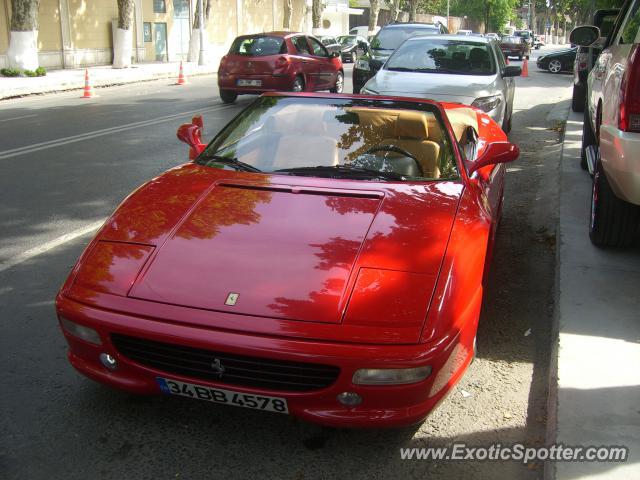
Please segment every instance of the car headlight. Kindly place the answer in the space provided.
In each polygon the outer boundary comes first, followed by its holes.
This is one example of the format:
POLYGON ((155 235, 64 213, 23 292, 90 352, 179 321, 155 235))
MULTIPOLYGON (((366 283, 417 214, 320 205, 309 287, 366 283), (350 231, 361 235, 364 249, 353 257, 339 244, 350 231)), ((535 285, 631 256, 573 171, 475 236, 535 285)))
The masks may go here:
POLYGON ((355 65, 356 70, 357 69, 364 70, 366 71, 370 71, 369 61, 362 59, 358 59, 355 65))
POLYGON ((59 317, 61 325, 65 331, 71 335, 93 344, 102 345, 101 339, 97 331, 89 327, 84 326, 71 321, 63 317, 59 317))
POLYGON ((502 103, 502 99, 501 95, 492 95, 494 96, 480 97, 474 100, 472 106, 480 109, 485 112, 489 112, 497 108, 502 103))
POLYGON ((401 369, 360 369, 355 372, 352 379, 352 383, 363 385, 391 385, 417 383, 427 378, 432 372, 431 366, 421 366, 421 367, 401 369))

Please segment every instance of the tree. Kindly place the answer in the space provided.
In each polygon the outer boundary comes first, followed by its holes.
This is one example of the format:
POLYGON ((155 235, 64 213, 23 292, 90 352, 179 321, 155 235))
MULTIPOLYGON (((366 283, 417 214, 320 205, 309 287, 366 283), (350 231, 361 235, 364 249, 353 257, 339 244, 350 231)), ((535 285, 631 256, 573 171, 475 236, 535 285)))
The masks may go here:
POLYGON ((114 41, 114 51, 113 68, 126 68, 131 65, 132 49, 132 29, 134 6, 134 0, 117 0, 118 10, 118 27, 116 30, 116 35, 114 41))
POLYGON ((370 0, 370 4, 369 27, 369 35, 373 35, 375 33, 375 29, 377 25, 378 18, 380 7, 380 0, 370 0))
POLYGON ((290 30, 291 26, 293 10, 293 0, 284 0, 284 4, 283 27, 284 30, 290 30))
POLYGON ((416 21, 417 10, 418 6, 419 0, 408 0, 409 8, 409 21, 416 21))
POLYGON ((322 27, 322 14, 325 6, 322 2, 322 0, 312 0, 312 33, 317 34, 321 33, 322 27))
POLYGON ((11 18, 9 48, 7 52, 9 67, 21 69, 35 70, 38 66, 37 40, 38 32, 38 18, 39 0, 11 0, 11 18))
MULTIPOLYGON (((196 0, 196 5, 192 30, 190 40, 188 56, 188 61, 193 62, 197 62, 199 58, 200 42, 200 37, 199 33, 200 25, 200 1, 196 0)), ((204 49, 206 52, 208 45, 208 40, 207 27, 211 9, 211 0, 202 0, 204 8, 204 49)))
POLYGON ((400 12, 400 8, 401 0, 389 0, 390 12, 390 18, 391 22, 393 22, 397 20, 400 12))

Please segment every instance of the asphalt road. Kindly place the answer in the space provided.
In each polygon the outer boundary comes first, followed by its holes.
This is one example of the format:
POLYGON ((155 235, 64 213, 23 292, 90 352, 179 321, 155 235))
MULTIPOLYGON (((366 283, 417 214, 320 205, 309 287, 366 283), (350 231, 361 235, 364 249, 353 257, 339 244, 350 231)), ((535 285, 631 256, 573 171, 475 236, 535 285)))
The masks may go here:
MULTIPOLYGON (((53 300, 56 292, 95 228, 131 190, 146 180, 187 159, 187 148, 174 137, 177 126, 202 111, 208 138, 252 100, 243 97, 231 108, 219 102, 213 76, 193 78, 188 87, 170 86, 168 80, 98 90, 100 97, 87 101, 74 92, 0 102, 0 321, 1 401, 0 438, 0 476, 5 479, 172 478, 346 478, 488 478, 531 479, 541 477, 541 466, 512 463, 400 461, 399 447, 445 445, 457 441, 486 446, 492 442, 540 444, 544 438, 554 269, 554 250, 560 134, 554 117, 570 94, 571 75, 537 72, 532 58, 529 78, 519 78, 511 139, 522 148, 522 158, 508 169, 506 201, 478 336, 478 357, 458 386, 424 424, 409 429, 356 431, 324 429, 287 417, 164 397, 138 397, 111 390, 78 375, 65 361, 66 346, 55 319, 53 300)), ((349 65, 346 89, 351 90, 349 65)))

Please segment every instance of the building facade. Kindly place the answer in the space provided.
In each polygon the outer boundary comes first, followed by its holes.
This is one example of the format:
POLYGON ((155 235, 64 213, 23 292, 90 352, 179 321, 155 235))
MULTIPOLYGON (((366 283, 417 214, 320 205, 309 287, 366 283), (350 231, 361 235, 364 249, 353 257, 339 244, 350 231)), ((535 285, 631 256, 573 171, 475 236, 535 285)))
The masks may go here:
MULTIPOLYGON (((114 31, 117 27, 118 8, 116 0, 40 0, 38 38, 37 42, 39 64, 48 69, 71 68, 112 63, 114 31)), ((192 25, 197 0, 134 0, 135 8, 133 26, 132 62, 170 61, 187 60, 192 25)), ((206 32, 208 37, 207 58, 209 62, 217 62, 237 35, 283 29, 284 0, 213 0, 206 32)), ((336 34, 347 33, 349 25, 349 15, 348 0, 328 0, 323 19, 323 24, 327 33, 336 34)), ((0 68, 6 67, 10 33, 11 0, 0 0, 0 68)), ((293 9, 291 30, 311 32, 311 0, 292 0, 293 9)))

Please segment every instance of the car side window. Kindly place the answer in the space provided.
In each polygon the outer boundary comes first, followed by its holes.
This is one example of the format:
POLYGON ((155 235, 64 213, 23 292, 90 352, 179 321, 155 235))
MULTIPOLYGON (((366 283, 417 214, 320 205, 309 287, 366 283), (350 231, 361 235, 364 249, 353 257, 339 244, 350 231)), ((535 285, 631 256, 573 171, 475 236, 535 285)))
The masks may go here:
POLYGON ((328 57, 328 53, 326 49, 317 39, 310 37, 309 38, 309 39, 311 46, 313 50, 313 55, 318 56, 324 57, 328 57))
POLYGON ((303 36, 293 37, 292 42, 296 49, 297 53, 310 55, 309 47, 306 40, 306 37, 303 36))
POLYGON ((505 60, 504 59, 504 55, 498 46, 494 43, 493 45, 493 49, 498 65, 500 71, 503 71, 506 66, 505 60))
POLYGON ((622 26, 618 44, 631 44, 640 42, 640 2, 634 2, 636 3, 632 6, 623 26, 622 26))

